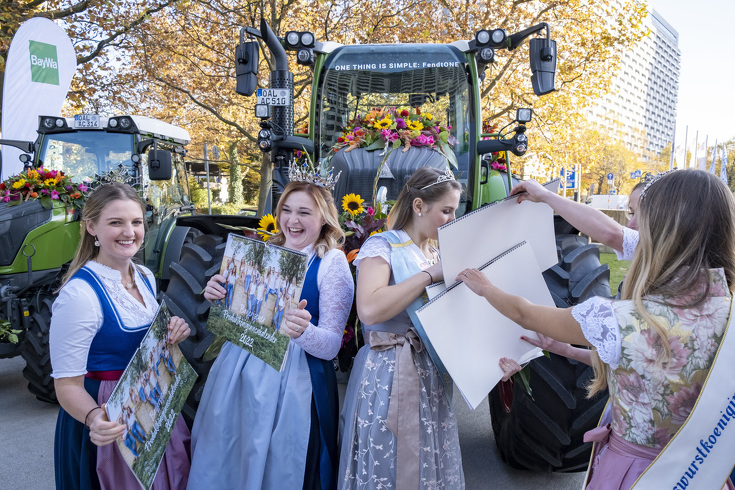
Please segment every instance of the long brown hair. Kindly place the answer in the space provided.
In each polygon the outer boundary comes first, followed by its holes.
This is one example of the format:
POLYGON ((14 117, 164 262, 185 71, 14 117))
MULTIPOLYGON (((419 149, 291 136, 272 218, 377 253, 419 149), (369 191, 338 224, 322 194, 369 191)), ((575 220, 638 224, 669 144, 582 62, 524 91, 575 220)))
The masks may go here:
POLYGON ((341 246, 344 241, 345 235, 339 224, 338 215, 334 200, 330 192, 324 187, 304 181, 296 181, 288 183, 285 188, 278 202, 276 209, 276 216, 278 232, 270 237, 269 241, 276 245, 283 245, 286 240, 279 219, 283 205, 290 195, 295 192, 304 192, 314 200, 321 215, 325 222, 315 243, 315 252, 321 258, 332 249, 341 246))
MULTIPOLYGON (((622 298, 632 300, 635 309, 661 339, 662 352, 659 361, 662 365, 671 357, 666 323, 649 313, 644 304, 644 299, 670 306, 675 299, 677 307, 696 307, 707 299, 710 288, 709 269, 723 268, 731 292, 735 286, 735 201, 729 188, 713 174, 699 170, 679 170, 663 176, 644 189, 639 208, 639 240, 629 272, 623 287, 622 298)), ((606 386, 604 364, 594 355, 595 377, 589 388, 592 395, 606 386)))
MULTIPOLYGON (((94 245, 95 239, 86 229, 87 223, 97 224, 100 217, 105 207, 112 202, 118 200, 132 200, 140 205, 143 216, 145 216, 145 205, 135 189, 130 185, 114 182, 101 185, 94 190, 86 200, 81 217, 81 239, 74 257, 69 268, 62 281, 62 286, 80 269, 89 261, 97 257, 100 249, 94 245)), ((147 223, 144 219, 144 225, 147 232, 147 223)))
POLYGON ((388 229, 404 229, 413 220, 413 203, 416 198, 421 199, 427 206, 431 206, 442 198, 451 190, 461 191, 461 185, 455 180, 448 180, 437 183, 438 179, 444 175, 444 171, 431 167, 420 167, 413 173, 400 193, 388 216, 388 229))

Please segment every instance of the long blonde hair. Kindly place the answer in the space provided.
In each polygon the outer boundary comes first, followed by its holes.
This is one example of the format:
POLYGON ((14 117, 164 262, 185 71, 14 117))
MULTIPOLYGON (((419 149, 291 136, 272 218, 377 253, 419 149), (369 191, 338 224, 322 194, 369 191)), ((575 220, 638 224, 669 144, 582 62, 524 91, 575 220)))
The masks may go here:
MULTIPOLYGON (((68 270, 62 280, 62 287, 80 269, 89 261, 97 257, 100 249, 94 245, 95 239, 87 230, 87 223, 97 224, 100 217, 105 207, 112 202, 118 200, 130 200, 139 204, 142 212, 145 217, 145 205, 135 189, 130 185, 114 182, 101 185, 94 190, 86 201, 81 215, 81 238, 77 250, 68 270)), ((144 225, 147 232, 147 223, 144 219, 144 225)))
POLYGON ((295 181, 289 183, 285 188, 278 202, 276 210, 276 216, 278 232, 269 238, 269 242, 278 245, 284 245, 285 237, 280 222, 280 217, 283 206, 289 195, 295 192, 304 192, 314 200, 321 215, 325 222, 315 243, 315 250, 318 257, 323 257, 330 250, 341 246, 346 236, 339 223, 337 210, 332 195, 326 188, 312 183, 301 181, 295 181))
MULTIPOLYGON (((632 300, 635 310, 660 338, 659 364, 664 365, 671 357, 666 321, 648 312, 643 300, 670 306, 675 299, 676 306, 688 308, 698 306, 706 300, 710 289, 709 268, 723 268, 731 292, 735 286, 735 205, 732 192, 715 175, 699 170, 682 170, 665 175, 649 184, 642 194, 639 209, 639 240, 629 272, 623 287, 622 299, 632 300)), ((606 368, 597 355, 592 355, 595 377, 588 388, 591 396, 606 387, 606 368)))

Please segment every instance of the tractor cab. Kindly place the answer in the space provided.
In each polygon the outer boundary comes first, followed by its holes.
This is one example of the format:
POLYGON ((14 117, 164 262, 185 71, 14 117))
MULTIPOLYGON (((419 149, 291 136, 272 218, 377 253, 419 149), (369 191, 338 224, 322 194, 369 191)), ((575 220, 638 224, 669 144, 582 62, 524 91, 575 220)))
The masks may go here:
POLYGON ((314 141, 318 159, 330 158, 335 173, 342 172, 334 193, 338 201, 345 193, 354 192, 366 196, 372 196, 376 174, 386 155, 390 154, 381 169, 377 188, 385 187, 387 200, 394 200, 402 187, 416 168, 427 165, 444 169, 449 161, 458 179, 466 189, 473 159, 476 124, 466 57, 460 50, 451 45, 425 44, 339 46, 327 56, 315 82, 314 105, 314 141), (350 148, 350 142, 357 138, 375 136, 381 129, 389 134, 387 143, 381 138, 374 147, 350 148), (416 138, 399 138, 411 131, 416 138))

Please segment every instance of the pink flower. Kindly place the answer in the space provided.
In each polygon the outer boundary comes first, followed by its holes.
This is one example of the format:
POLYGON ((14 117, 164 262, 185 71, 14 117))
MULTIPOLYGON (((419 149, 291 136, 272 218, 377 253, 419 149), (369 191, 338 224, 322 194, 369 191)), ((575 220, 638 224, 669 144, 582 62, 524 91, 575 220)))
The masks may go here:
POLYGON ((51 193, 51 199, 58 200, 60 197, 59 193, 55 190, 52 190, 51 193))
POLYGON ((375 212, 374 208, 370 207, 368 207, 367 210, 367 214, 370 216, 374 216, 375 212))
POLYGON ((48 194, 49 196, 49 191, 47 189, 43 189, 40 191, 41 195, 47 196, 48 194))
POLYGON ((672 423, 679 425, 683 424, 691 412, 702 388, 700 383, 695 383, 691 386, 685 386, 675 393, 667 397, 672 416, 672 423))
POLYGON ((501 164, 497 162, 492 162, 491 164, 491 168, 495 170, 504 171, 508 170, 507 169, 506 166, 501 164))
POLYGON ((396 138, 393 138, 394 134, 391 130, 387 129, 383 129, 382 131, 381 129, 381 135, 384 140, 388 142, 392 141, 392 140, 396 138))
POLYGON ((2 197, 2 202, 9 202, 10 200, 10 196, 8 195, 4 195, 6 196, 2 197))
POLYGON ((434 141, 433 137, 425 135, 426 134, 421 134, 411 142, 415 145, 413 146, 428 146, 433 145, 434 141))
POLYGON ((81 192, 85 192, 87 191, 89 187, 83 183, 79 185, 79 189, 81 192))

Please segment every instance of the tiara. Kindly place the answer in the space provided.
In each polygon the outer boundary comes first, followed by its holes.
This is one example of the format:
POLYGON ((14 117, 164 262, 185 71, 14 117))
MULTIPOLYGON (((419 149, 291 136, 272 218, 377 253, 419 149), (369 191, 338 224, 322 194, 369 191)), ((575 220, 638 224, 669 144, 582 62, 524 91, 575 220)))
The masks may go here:
POLYGON ((325 188, 330 191, 333 190, 341 174, 341 171, 335 176, 327 160, 316 169, 308 153, 304 152, 307 160, 300 164, 296 161, 292 161, 289 165, 288 175, 290 182, 308 182, 325 188))
POLYGON ((645 197, 646 193, 651 186, 662 178, 666 175, 676 171, 676 169, 672 169, 664 172, 659 173, 648 180, 640 196, 641 201, 645 197))
POLYGON ((434 185, 449 181, 454 181, 455 178, 450 168, 447 166, 444 173, 439 176, 436 181, 425 186, 419 190, 424 190, 434 185))

